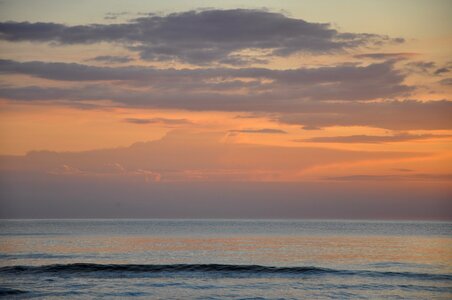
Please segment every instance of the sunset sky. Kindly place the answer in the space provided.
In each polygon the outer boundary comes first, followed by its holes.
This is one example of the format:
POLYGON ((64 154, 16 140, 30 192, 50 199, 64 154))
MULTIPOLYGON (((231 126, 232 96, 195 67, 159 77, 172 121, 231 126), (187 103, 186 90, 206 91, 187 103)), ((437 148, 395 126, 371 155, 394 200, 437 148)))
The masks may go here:
POLYGON ((133 1, 1 0, 0 8, 0 218, 86 217, 309 218, 452 219, 452 2, 447 0, 311 1, 133 1))

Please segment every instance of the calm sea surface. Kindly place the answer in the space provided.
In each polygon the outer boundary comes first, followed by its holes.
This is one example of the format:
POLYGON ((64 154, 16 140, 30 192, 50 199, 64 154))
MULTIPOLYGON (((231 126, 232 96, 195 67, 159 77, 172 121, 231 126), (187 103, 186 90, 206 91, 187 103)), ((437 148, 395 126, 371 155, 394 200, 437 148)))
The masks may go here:
POLYGON ((330 221, 256 220, 2 220, 0 224, 0 295, 8 299, 44 298, 49 299, 75 298, 80 299, 100 298, 187 299, 384 299, 452 299, 452 223, 330 221))

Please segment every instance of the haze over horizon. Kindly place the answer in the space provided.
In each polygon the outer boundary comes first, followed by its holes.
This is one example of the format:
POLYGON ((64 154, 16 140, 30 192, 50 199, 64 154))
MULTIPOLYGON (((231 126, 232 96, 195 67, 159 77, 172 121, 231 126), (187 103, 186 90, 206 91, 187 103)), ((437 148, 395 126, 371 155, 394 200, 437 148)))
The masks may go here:
POLYGON ((0 218, 315 218, 350 219, 452 220, 452 22, 449 16, 452 6, 450 1, 368 1, 343 1, 340 7, 329 1, 249 1, 244 5, 237 1, 174 1, 170 4, 153 1, 110 2, 105 0, 90 1, 0 1, 0 218))

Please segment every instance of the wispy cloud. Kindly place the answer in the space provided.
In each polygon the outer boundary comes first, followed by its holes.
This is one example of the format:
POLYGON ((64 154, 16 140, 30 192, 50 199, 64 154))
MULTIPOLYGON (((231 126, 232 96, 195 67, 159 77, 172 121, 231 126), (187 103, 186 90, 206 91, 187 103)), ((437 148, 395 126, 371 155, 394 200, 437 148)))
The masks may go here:
POLYGON ((434 73, 435 75, 439 75, 447 73, 451 72, 450 71, 450 69, 445 67, 437 69, 434 73))
POLYGON ((404 101, 387 101, 376 103, 347 103, 305 104, 303 108, 303 113, 297 112, 283 114, 276 119, 280 122, 290 124, 296 124, 304 126, 312 126, 315 128, 320 128, 334 126, 365 126, 382 128, 394 130, 410 130, 423 129, 427 130, 440 129, 452 129, 452 120, 450 116, 452 113, 452 101, 443 100, 423 102, 423 101, 406 100, 404 101))
POLYGON ((386 52, 388 53, 383 52, 380 52, 376 53, 370 53, 358 54, 353 57, 358 58, 367 58, 380 60, 395 59, 405 59, 413 57, 414 57, 420 54, 416 53, 410 52, 386 52))
POLYGON ((402 181, 452 181, 452 174, 437 174, 419 173, 414 174, 402 175, 399 174, 379 175, 353 175, 349 176, 327 177, 326 179, 334 181, 395 181, 393 180, 402 181))
POLYGON ((174 125, 182 125, 193 124, 192 122, 186 119, 181 119, 161 118, 127 118, 123 120, 128 123, 139 124, 139 125, 148 124, 155 124, 174 125))
POLYGON ((127 56, 117 56, 105 55, 103 56, 98 56, 94 57, 91 59, 89 59, 89 61, 93 61, 105 63, 126 63, 134 60, 131 57, 127 56))
POLYGON ((452 86, 452 78, 446 78, 441 80, 438 82, 442 85, 447 86, 452 86))
POLYGON ((254 134, 252 133, 265 134, 287 134, 287 132, 283 130, 271 128, 263 128, 261 129, 247 129, 233 130, 229 130, 230 133, 249 133, 254 134))
POLYGON ((452 135, 444 135, 424 134, 420 135, 408 134, 396 134, 398 135, 384 136, 361 135, 341 136, 315 137, 307 139, 297 139, 294 141, 301 142, 328 143, 388 143, 397 142, 414 141, 431 139, 442 138, 448 138, 452 137, 452 135))

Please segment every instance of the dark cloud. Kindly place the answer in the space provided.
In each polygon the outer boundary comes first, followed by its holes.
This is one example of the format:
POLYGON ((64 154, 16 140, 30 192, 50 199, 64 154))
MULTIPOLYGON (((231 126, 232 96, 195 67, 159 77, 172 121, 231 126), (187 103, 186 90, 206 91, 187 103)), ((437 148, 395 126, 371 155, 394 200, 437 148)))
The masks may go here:
POLYGON ((436 75, 440 75, 445 73, 449 73, 450 71, 450 69, 445 67, 437 69, 434 73, 436 75))
POLYGON ((175 125, 184 125, 191 124, 193 123, 186 119, 180 119, 160 118, 127 118, 123 120, 128 123, 139 124, 154 124, 175 125))
POLYGON ((108 24, 97 24, 70 26, 54 23, 4 22, 0 24, 0 38, 9 41, 56 42, 62 44, 87 44, 101 42, 110 42, 119 43, 134 51, 139 52, 142 59, 163 61, 170 60, 178 60, 201 65, 213 62, 232 64, 244 64, 249 59, 239 52, 248 49, 265 51, 267 55, 286 56, 297 52, 318 53, 327 53, 361 46, 378 45, 384 42, 403 42, 403 39, 391 39, 386 36, 365 33, 361 34, 339 32, 326 23, 312 23, 299 19, 294 19, 279 13, 261 10, 233 9, 231 10, 213 10, 191 11, 161 15, 150 14, 124 23, 108 24))
POLYGON ((97 56, 89 60, 92 61, 107 63, 125 63, 129 62, 133 60, 131 57, 127 56, 114 56, 107 55, 103 56, 97 56))
POLYGON ((366 58, 382 60, 393 59, 404 59, 418 55, 416 54, 418 53, 404 52, 399 52, 397 53, 370 53, 360 54, 353 56, 356 58, 366 58))
POLYGON ((231 130, 228 132, 235 133, 250 133, 269 134, 287 134, 287 132, 283 130, 270 128, 264 128, 260 129, 247 129, 235 130, 231 130))
MULTIPOLYGON (((206 98, 218 99, 218 95, 231 97, 233 91, 244 99, 243 92, 252 97, 266 98, 270 96, 281 101, 286 99, 321 100, 367 100, 404 95, 412 91, 414 87, 403 84, 405 77, 401 72, 395 69, 392 62, 386 62, 362 66, 349 64, 327 67, 290 69, 286 70, 275 70, 264 68, 245 68, 237 69, 229 68, 177 69, 159 69, 147 67, 128 66, 124 67, 100 67, 72 63, 22 62, 7 60, 0 60, 0 74, 23 74, 52 80, 69 81, 123 81, 130 84, 152 87, 152 91, 147 92, 150 99, 163 95, 168 96, 171 92, 184 94, 176 96, 171 94, 171 98, 183 98, 192 95, 199 99, 206 98)), ((116 86, 118 95, 121 88, 116 86)))
POLYGON ((406 63, 405 67, 408 71, 416 73, 419 73, 429 75, 442 75, 450 72, 450 70, 452 67, 452 62, 448 62, 443 64, 439 66, 434 62, 430 61, 418 61, 414 62, 406 63))
MULTIPOLYGON (((104 100, 113 101, 111 105, 150 108, 182 109, 201 111, 230 111, 254 113, 258 112, 278 114, 275 118, 280 122, 318 129, 330 126, 368 126, 399 130, 424 129, 452 129, 452 102, 446 100, 423 102, 411 100, 401 101, 385 101, 364 103, 363 100, 371 100, 396 96, 402 96, 414 88, 403 84, 405 77, 389 61, 363 66, 347 64, 329 67, 305 68, 282 70, 274 70, 263 68, 244 68, 161 69, 134 66, 116 67, 101 67, 78 64, 35 62, 19 62, 8 60, 0 60, 0 73, 7 75, 14 74, 23 74, 51 80, 69 81, 73 84, 66 87, 36 86, 0 86, 0 98, 19 101, 56 101, 76 106, 85 105, 87 101, 104 100), (327 100, 346 100, 349 102, 331 102, 327 100)), ((447 84, 447 79, 443 79, 442 84, 447 84)))
POLYGON ((78 102, 85 100, 108 100, 108 93, 112 91, 104 87, 92 85, 85 85, 78 87, 47 87, 37 86, 15 87, 10 87, 0 86, 0 98, 26 102, 31 101, 48 101, 52 102, 71 101, 71 105, 77 107, 84 103, 78 102))
POLYGON ((357 135, 345 136, 317 137, 306 139, 299 139, 294 141, 303 142, 328 143, 383 143, 400 142, 418 140, 422 140, 440 138, 448 138, 452 137, 451 135, 442 135, 424 134, 420 135, 406 134, 396 134, 398 135, 386 136, 357 135))

